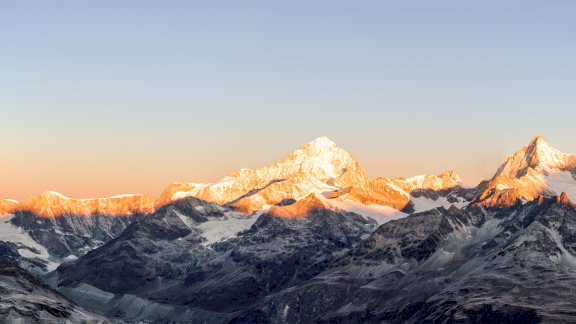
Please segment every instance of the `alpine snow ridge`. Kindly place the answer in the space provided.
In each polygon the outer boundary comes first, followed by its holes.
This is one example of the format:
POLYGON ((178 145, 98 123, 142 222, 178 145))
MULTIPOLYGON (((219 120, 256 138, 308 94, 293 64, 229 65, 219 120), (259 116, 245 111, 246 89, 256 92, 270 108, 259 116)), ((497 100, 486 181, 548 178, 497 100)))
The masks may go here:
MULTIPOLYGON (((288 201, 303 199, 312 193, 322 194, 329 198, 336 198, 337 202, 333 203, 338 207, 349 210, 359 206, 383 206, 409 213, 419 210, 433 208, 430 206, 450 205, 451 203, 466 204, 477 194, 476 188, 464 188, 460 179, 454 172, 448 171, 439 176, 426 175, 407 179, 401 178, 389 179, 381 178, 371 181, 349 152, 340 148, 326 137, 320 137, 290 154, 284 159, 264 168, 256 170, 243 169, 232 173, 215 183, 201 184, 187 184, 186 191, 173 192, 173 197, 191 196, 229 206, 245 214, 249 215, 257 211, 267 210, 276 205, 281 205, 288 201)), ((354 210, 360 212, 367 208, 357 208, 354 210)))
POLYGON ((4 199, 0 199, 0 215, 11 214, 13 214, 15 212, 18 202, 13 200, 4 199))
POLYGON ((313 193, 321 193, 325 196, 348 204, 336 204, 341 208, 347 209, 372 205, 388 207, 410 213, 415 211, 453 203, 465 204, 475 196, 475 189, 464 188, 460 179, 454 172, 448 171, 439 176, 428 175, 405 179, 401 178, 388 179, 380 178, 371 181, 349 152, 340 148, 326 137, 320 137, 288 155, 284 159, 264 168, 255 170, 244 169, 233 172, 215 183, 174 183, 167 187, 159 198, 154 201, 147 195, 122 195, 108 198, 86 199, 73 199, 52 191, 46 191, 37 197, 31 197, 20 203, 9 200, 0 200, 0 214, 14 214, 18 212, 30 212, 42 218, 57 218, 64 215, 72 215, 86 217, 94 215, 113 216, 127 216, 149 214, 170 203, 188 197, 195 197, 231 207, 247 215, 268 209, 291 200, 299 200, 313 193))
POLYGON ((16 205, 16 211, 29 211, 42 218, 54 218, 69 214, 84 217, 98 214, 112 216, 129 216, 135 214, 147 214, 153 211, 154 201, 147 195, 124 195, 106 198, 88 199, 72 199, 52 191, 46 191, 38 197, 31 197, 23 202, 16 205))

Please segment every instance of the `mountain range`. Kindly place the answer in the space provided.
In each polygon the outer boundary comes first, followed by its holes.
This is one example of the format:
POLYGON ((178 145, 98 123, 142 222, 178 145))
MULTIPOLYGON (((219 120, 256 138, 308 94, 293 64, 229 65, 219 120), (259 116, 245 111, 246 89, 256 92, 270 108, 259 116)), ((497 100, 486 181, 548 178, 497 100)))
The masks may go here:
POLYGON ((570 201, 576 199, 576 157, 555 150, 539 135, 504 161, 493 177, 473 187, 465 185, 454 171, 408 178, 378 178, 371 181, 351 155, 323 136, 292 152, 282 160, 261 169, 234 171, 215 183, 172 183, 155 202, 148 195, 125 195, 107 198, 77 200, 49 191, 20 203, 0 199, 0 259, 10 260, 15 266, 39 276, 78 307, 112 320, 130 321, 212 323, 338 323, 371 322, 378 323, 575 322, 574 292, 570 284, 576 275, 576 207, 570 201))
POLYGON ((31 197, 20 203, 9 200, 0 200, 0 214, 14 214, 20 211, 29 211, 42 218, 54 218, 68 214, 84 217, 94 215, 125 216, 150 213, 174 201, 187 197, 194 197, 228 206, 247 215, 268 209, 286 199, 298 200, 312 193, 322 194, 326 197, 345 202, 355 202, 366 206, 374 205, 412 212, 418 209, 418 198, 428 198, 436 201, 440 197, 450 197, 451 202, 463 202, 475 193, 474 189, 464 188, 461 180, 453 171, 448 171, 439 176, 428 175, 411 178, 396 178, 392 179, 380 178, 371 181, 350 154, 325 137, 320 137, 290 154, 284 159, 264 168, 255 170, 243 169, 231 173, 215 183, 174 183, 165 189, 161 197, 154 201, 147 195, 124 195, 107 198, 91 199, 72 199, 52 191, 47 191, 36 197, 31 197))

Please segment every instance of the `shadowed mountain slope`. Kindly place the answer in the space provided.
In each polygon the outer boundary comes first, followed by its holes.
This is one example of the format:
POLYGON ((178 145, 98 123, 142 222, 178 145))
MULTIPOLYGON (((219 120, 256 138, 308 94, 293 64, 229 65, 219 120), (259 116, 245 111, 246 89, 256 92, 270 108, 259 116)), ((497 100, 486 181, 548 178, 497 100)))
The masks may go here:
POLYGON ((62 323, 66 322, 71 323, 111 323, 105 318, 91 313, 85 310, 60 293, 56 291, 39 278, 9 261, 0 260, 0 323, 62 323))
POLYGON ((576 251, 574 247, 576 235, 576 209, 564 194, 557 197, 539 199, 523 204, 519 201, 510 208, 489 209, 479 206, 461 210, 454 207, 449 209, 439 208, 386 223, 378 228, 370 237, 341 257, 326 270, 311 280, 263 299, 234 319, 233 323, 257 322, 262 323, 413 323, 485 323, 490 322, 507 323, 576 322, 576 291, 571 284, 576 278, 576 251))
MULTIPOLYGON (((230 212, 223 212, 227 208, 191 197, 163 207, 157 212, 134 222, 117 238, 72 262, 63 264, 47 279, 60 290, 95 312, 104 311, 102 302, 96 302, 97 296, 108 293, 113 295, 112 299, 122 299, 129 295, 136 296, 147 303, 159 303, 173 307, 187 307, 208 316, 217 312, 228 312, 245 308, 262 297, 308 280, 326 268, 335 260, 370 234, 377 226, 375 221, 366 219, 359 215, 335 209, 312 195, 307 198, 283 207, 278 207, 259 217, 252 225, 236 235, 219 240, 212 240, 206 237, 209 226, 225 225, 224 220, 230 212), (275 214, 280 210, 288 211, 295 206, 308 214, 295 217, 275 214)), ((128 313, 132 311, 124 309, 121 313, 128 313)))
POLYGON ((286 212, 278 213, 279 208, 285 210, 299 203, 284 207, 280 207, 260 216, 250 229, 240 234, 238 243, 230 250, 227 257, 214 260, 189 275, 184 283, 153 295, 152 299, 156 301, 196 307, 216 311, 227 312, 243 308, 263 297, 298 284, 313 277, 327 267, 343 253, 359 243, 373 231, 377 223, 365 219, 359 215, 322 206, 321 202, 313 197, 306 198, 293 210, 300 209, 295 216, 286 212))

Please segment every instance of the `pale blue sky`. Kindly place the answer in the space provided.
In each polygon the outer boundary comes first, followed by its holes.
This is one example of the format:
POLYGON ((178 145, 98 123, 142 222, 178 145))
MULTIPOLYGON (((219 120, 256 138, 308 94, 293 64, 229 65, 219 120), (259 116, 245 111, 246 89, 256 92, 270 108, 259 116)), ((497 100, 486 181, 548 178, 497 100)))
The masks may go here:
POLYGON ((21 200, 49 189, 80 199, 126 193, 147 193, 156 198, 169 183, 213 181, 237 169, 264 167, 323 134, 351 153, 372 178, 437 174, 452 168, 470 185, 492 176, 502 161, 539 133, 561 152, 576 153, 576 1, 115 1, 0 1, 0 197, 21 200))

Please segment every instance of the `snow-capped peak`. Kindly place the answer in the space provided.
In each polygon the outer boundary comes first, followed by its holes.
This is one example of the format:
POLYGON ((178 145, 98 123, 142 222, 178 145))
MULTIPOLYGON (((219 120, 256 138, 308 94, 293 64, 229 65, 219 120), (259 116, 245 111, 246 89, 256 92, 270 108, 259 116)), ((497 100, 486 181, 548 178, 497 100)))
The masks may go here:
POLYGON ((342 149, 326 137, 322 136, 290 153, 283 159, 263 168, 255 170, 242 170, 228 174, 231 180, 221 184, 209 184, 198 189, 196 197, 202 199, 221 204, 230 203, 239 203, 243 212, 250 213, 254 210, 260 210, 264 206, 277 204, 285 198, 300 199, 312 192, 319 192, 334 190, 352 185, 368 183, 369 179, 348 151, 342 149))
POLYGON ((57 192, 53 191, 46 190, 40 195, 43 196, 50 196, 52 195, 57 196, 63 199, 72 199, 70 198, 65 196, 57 192))
POLYGON ((531 141, 529 145, 516 152, 505 161, 500 167, 493 178, 503 175, 510 178, 519 178, 527 174, 529 168, 534 169, 541 167, 553 170, 561 171, 573 168, 576 164, 576 156, 563 153, 551 147, 548 143, 542 136, 538 135, 531 141))
POLYGON ((571 199, 576 198, 576 182, 574 176, 576 169, 576 156, 563 153, 553 148, 539 134, 529 144, 516 152, 502 164, 494 176, 487 184, 483 192, 474 199, 473 203, 479 203, 494 206, 509 206, 514 204, 517 199, 532 200, 540 196, 555 196, 564 191, 571 199))
POLYGON ((571 156, 570 155, 563 153, 551 147, 548 143, 542 136, 538 135, 533 139, 528 147, 526 154, 528 156, 536 158, 540 164, 543 164, 551 169, 555 166, 559 166, 565 162, 567 157, 571 156))
POLYGON ((318 138, 307 144, 309 145, 319 147, 336 147, 336 144, 325 136, 322 136, 318 138))

